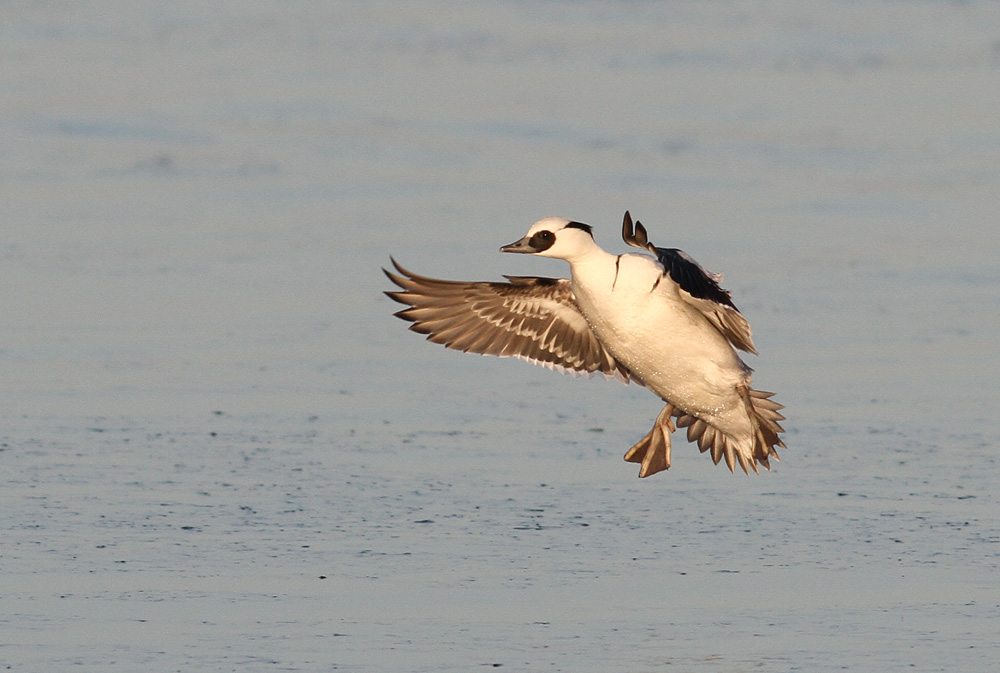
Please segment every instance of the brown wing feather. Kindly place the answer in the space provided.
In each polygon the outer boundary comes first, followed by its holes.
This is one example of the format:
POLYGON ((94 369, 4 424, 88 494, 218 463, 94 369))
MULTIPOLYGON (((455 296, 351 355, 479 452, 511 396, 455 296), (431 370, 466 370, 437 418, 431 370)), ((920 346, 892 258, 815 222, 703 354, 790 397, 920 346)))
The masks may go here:
POLYGON ((628 369, 614 359, 596 338, 576 303, 568 279, 507 276, 509 282, 464 282, 433 279, 410 272, 393 260, 397 273, 382 270, 402 291, 385 292, 390 298, 409 307, 394 314, 411 323, 410 330, 427 335, 428 340, 460 351, 519 358, 545 367, 576 373, 591 374, 599 372, 622 380, 640 382, 628 369))

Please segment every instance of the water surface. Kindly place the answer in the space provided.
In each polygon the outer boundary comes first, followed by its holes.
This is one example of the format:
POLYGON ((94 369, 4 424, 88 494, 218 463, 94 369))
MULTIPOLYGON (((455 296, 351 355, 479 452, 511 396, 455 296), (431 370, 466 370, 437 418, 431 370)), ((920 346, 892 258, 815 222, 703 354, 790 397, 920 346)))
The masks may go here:
POLYGON ((1000 326, 996 193, 1000 178, 1000 11, 992 3, 511 3, 136 4, 107 1, 94 6, 27 2, 6 8, 2 36, 0 183, 7 207, 0 256, 0 362, 5 380, 3 602, 0 661, 12 670, 467 671, 488 668, 558 671, 985 671, 998 660, 997 395, 993 354, 1000 326), (624 209, 643 221, 657 245, 683 248, 725 281, 756 330, 755 383, 788 405, 788 447, 771 473, 748 478, 715 465, 676 436, 672 470, 642 481, 620 455, 648 429, 661 405, 640 387, 561 376, 514 361, 460 355, 423 342, 394 317, 381 270, 391 254, 415 271, 447 278, 498 279, 501 273, 561 275, 565 264, 496 253, 544 215, 565 215, 594 225, 598 242, 615 251, 624 209))

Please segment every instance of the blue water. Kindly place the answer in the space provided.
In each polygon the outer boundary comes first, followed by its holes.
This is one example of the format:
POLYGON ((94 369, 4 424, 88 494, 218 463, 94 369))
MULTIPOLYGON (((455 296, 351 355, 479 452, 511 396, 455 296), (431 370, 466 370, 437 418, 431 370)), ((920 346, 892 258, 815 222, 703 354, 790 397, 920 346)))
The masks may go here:
POLYGON ((467 671, 987 671, 1000 659, 996 344, 1000 329, 997 204, 1000 8, 991 3, 375 3, 108 3, 23 3, 6 7, 0 38, 0 189, 6 207, 0 249, 0 351, 6 418, 0 437, 5 516, 0 662, 12 670, 467 671), (514 361, 461 355, 424 342, 395 317, 381 270, 391 255, 416 272, 455 280, 566 274, 564 263, 497 253, 543 215, 564 215, 594 225, 598 243, 615 251, 624 209, 643 221, 656 244, 681 248, 718 273, 756 330, 755 384, 787 405, 788 448, 770 474, 735 477, 675 436, 673 468, 642 482, 620 455, 648 430, 661 405, 643 388, 563 376, 514 361))

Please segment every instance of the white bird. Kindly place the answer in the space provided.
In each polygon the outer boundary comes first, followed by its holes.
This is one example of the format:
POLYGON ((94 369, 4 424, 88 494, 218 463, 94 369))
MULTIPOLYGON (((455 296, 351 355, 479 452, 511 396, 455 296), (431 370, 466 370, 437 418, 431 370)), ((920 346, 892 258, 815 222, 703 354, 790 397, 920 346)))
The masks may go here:
POLYGON ((556 216, 537 221, 519 241, 502 247, 500 252, 523 253, 566 260, 571 266, 571 279, 507 276, 508 282, 461 282, 432 279, 409 272, 392 259, 398 274, 384 272, 402 290, 385 293, 394 300, 409 306, 394 315, 411 322, 410 329, 435 342, 460 351, 520 358, 552 369, 592 375, 597 372, 646 386, 666 402, 651 431, 625 454, 624 460, 641 464, 640 478, 669 468, 671 456, 670 433, 677 427, 687 427, 687 437, 718 464, 723 457, 732 472, 737 461, 746 474, 777 459, 782 405, 770 399, 773 393, 750 389, 751 371, 734 349, 755 353, 749 324, 732 302, 729 293, 718 286, 722 276, 709 273, 681 250, 658 248, 648 242, 645 228, 625 213, 623 227, 624 242, 646 252, 612 255, 595 244, 591 226, 556 216))

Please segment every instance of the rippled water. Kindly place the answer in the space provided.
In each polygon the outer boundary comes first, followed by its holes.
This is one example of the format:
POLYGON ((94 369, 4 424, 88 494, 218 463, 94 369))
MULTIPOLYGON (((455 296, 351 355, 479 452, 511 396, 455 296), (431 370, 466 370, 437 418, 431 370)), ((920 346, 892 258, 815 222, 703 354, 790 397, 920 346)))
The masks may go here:
POLYGON ((4 531, 0 662, 12 670, 467 671, 493 668, 559 671, 987 671, 1000 659, 996 363, 1000 305, 996 196, 1000 175, 1000 11, 993 3, 447 3, 112 3, 22 3, 6 7, 1 36, 0 185, 6 206, 0 254, 0 359, 6 391, 2 446, 4 531), (559 275, 565 264, 496 253, 542 215, 565 215, 594 225, 599 244, 615 251, 624 209, 644 221, 655 244, 683 248, 725 281, 756 330, 755 384, 788 405, 788 448, 771 474, 734 477, 676 437, 672 470, 642 481, 620 455, 648 429, 661 405, 643 388, 561 376, 513 361, 459 355, 424 342, 394 318, 381 270, 391 255, 418 272, 454 279, 498 279, 501 273, 559 275))

